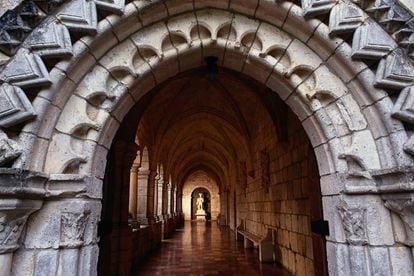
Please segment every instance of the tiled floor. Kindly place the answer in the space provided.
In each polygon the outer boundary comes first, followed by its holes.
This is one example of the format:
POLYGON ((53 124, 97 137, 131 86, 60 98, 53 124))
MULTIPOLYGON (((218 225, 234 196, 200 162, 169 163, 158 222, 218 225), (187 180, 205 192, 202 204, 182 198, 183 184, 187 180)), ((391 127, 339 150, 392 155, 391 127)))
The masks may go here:
POLYGON ((251 249, 244 249, 242 243, 234 241, 234 234, 226 228, 220 227, 213 223, 194 222, 190 223, 188 221, 183 229, 178 229, 170 239, 164 241, 162 247, 142 262, 142 264, 136 269, 140 272, 136 275, 245 275, 290 275, 277 265, 269 264, 260 264, 258 261, 258 251, 251 249))

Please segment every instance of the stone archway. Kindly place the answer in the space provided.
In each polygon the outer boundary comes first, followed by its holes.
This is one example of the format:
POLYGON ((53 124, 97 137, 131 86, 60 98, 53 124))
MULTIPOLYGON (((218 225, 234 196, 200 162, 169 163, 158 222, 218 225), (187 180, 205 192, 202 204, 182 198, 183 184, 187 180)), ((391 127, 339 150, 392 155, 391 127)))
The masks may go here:
MULTIPOLYGON (((42 7, 54 16, 47 17, 20 42, 6 41, 4 49, 9 55, 0 71, 2 106, 4 112, 1 117, 2 169, 2 194, 10 199, 1 201, 5 228, 1 260, 4 274, 15 273, 22 267, 30 271, 41 271, 43 262, 80 254, 87 256, 78 273, 95 271, 94 258, 97 254, 96 231, 100 212, 101 184, 105 169, 105 158, 114 134, 127 111, 148 91, 178 73, 200 66, 205 56, 218 56, 221 66, 249 75, 278 93, 300 119, 313 145, 318 161, 326 220, 330 221, 331 229, 327 247, 330 273, 347 273, 358 268, 363 273, 380 272, 396 274, 412 269, 412 186, 411 181, 413 143, 410 136, 411 112, 411 86, 413 82, 411 28, 408 22, 412 16, 395 3, 379 6, 376 2, 362 7, 346 2, 327 1, 320 5, 313 1, 303 1, 302 8, 290 2, 276 4, 270 1, 204 1, 131 2, 124 7, 122 0, 111 4, 101 1, 73 0, 59 7, 42 7), (20 234, 29 215, 43 204, 43 208, 28 219, 25 235, 20 240, 26 246, 17 251, 20 234), (98 22, 97 8, 123 15, 109 15, 98 22), (352 45, 340 38, 341 33, 353 33, 352 45), (329 13, 329 27, 317 16, 329 13), (74 15, 79 7, 85 12, 80 19, 74 15), (75 32, 91 35, 77 39, 75 32), (49 57, 61 59, 54 66, 49 57)), ((26 11, 24 2, 15 9, 17 15, 26 11)), ((38 19, 39 11, 31 8, 29 15, 38 19)), ((77 262, 58 269, 75 269, 77 262)))
POLYGON ((220 193, 218 184, 210 177, 203 171, 195 171, 189 175, 187 179, 183 185, 182 195, 183 207, 182 207, 185 220, 190 220, 194 219, 193 214, 194 214, 193 209, 194 210, 192 202, 194 198, 194 193, 195 189, 202 188, 208 191, 210 196, 209 200, 210 200, 209 204, 211 215, 211 220, 216 220, 221 211, 220 206, 220 198, 219 193, 220 193))

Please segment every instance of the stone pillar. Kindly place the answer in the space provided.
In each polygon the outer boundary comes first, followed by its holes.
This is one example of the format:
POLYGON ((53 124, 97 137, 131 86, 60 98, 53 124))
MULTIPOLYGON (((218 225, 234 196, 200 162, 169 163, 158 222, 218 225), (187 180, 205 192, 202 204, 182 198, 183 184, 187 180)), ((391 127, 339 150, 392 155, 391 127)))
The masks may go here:
POLYGON ((155 200, 155 195, 156 183, 155 179, 157 174, 155 171, 150 171, 149 175, 148 176, 148 188, 147 207, 147 219, 149 224, 153 224, 157 221, 157 217, 155 211, 156 211, 155 200))
POLYGON ((173 214, 172 209, 172 201, 173 191, 171 185, 171 183, 168 183, 168 185, 166 185, 166 203, 166 214, 172 215, 173 214))
POLYGON ((164 220, 168 219, 169 210, 170 210, 168 203, 169 203, 169 198, 168 200, 169 192, 169 183, 165 182, 163 186, 163 190, 162 195, 163 193, 162 206, 162 214, 164 218, 164 220))
POLYGON ((171 194, 172 192, 172 197, 171 201, 172 199, 171 209, 171 213, 175 215, 177 210, 176 208, 177 204, 177 190, 175 186, 176 185, 171 185, 173 186, 172 189, 171 194))
POLYGON ((162 173, 162 169, 161 172, 158 177, 157 186, 157 214, 156 212, 159 221, 162 221, 163 219, 163 211, 164 193, 164 182, 162 173))
POLYGON ((220 213, 220 225, 228 225, 228 213, 229 201, 228 203, 229 194, 228 190, 224 189, 220 194, 221 204, 220 203, 221 208, 220 213))
MULTIPOLYGON (((132 215, 132 222, 136 222, 135 216, 136 216, 135 212, 136 208, 136 194, 137 188, 136 181, 136 175, 132 178, 131 172, 134 165, 134 161, 137 155, 138 147, 135 143, 127 143, 126 150, 124 157, 123 164, 122 186, 121 187, 122 191, 121 200, 121 212, 122 222, 130 222, 131 218, 128 216, 132 215), (130 211, 131 203, 134 207, 131 213, 130 211), (128 209, 128 213, 124 211, 128 209), (130 184, 133 183, 133 185, 130 184)), ((134 170, 137 171, 137 169, 134 170)))
POLYGON ((177 191, 177 213, 182 213, 182 193, 177 191))
POLYGON ((137 178, 137 183, 138 187, 137 192, 137 219, 139 224, 142 225, 148 225, 148 215, 147 211, 148 205, 148 195, 149 187, 148 185, 149 181, 150 171, 142 167, 138 169, 137 178))
POLYGON ((137 210, 138 182, 138 174, 139 164, 135 163, 132 167, 130 173, 130 183, 129 204, 129 213, 131 216, 132 221, 137 221, 137 214, 138 208, 137 210))

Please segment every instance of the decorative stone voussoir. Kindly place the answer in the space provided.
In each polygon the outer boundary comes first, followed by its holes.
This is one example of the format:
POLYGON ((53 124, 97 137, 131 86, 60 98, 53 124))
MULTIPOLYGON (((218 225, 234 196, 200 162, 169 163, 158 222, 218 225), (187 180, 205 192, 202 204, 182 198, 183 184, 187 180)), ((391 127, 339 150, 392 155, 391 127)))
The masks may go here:
POLYGON ((22 48, 16 54, 12 60, 5 67, 0 73, 0 80, 15 85, 19 86, 23 88, 28 87, 50 84, 49 74, 47 69, 40 57, 38 55, 31 53, 26 49, 22 48))
POLYGON ((0 86, 0 127, 8 127, 22 122, 30 119, 35 116, 35 112, 30 102, 23 91, 19 88, 5 83, 0 86))
POLYGON ((20 145, 13 140, 9 139, 7 135, 0 129, 0 166, 2 166, 9 163, 14 160, 22 154, 22 149, 20 145))
POLYGON ((399 216, 404 224, 405 228, 406 236, 404 243, 409 246, 414 246, 414 193, 407 193, 405 194, 390 194, 383 196, 385 202, 385 206, 399 216))
POLYGON ((304 14, 307 16, 311 16, 328 13, 335 5, 337 2, 337 0, 302 0, 302 7, 304 10, 304 14))
POLYGON ((361 25, 364 20, 364 15, 363 11, 353 4, 349 3, 339 3, 331 10, 329 24, 330 34, 335 35, 343 33, 353 32, 357 27, 361 25))
POLYGON ((104 10, 107 10, 114 13, 119 14, 123 14, 124 10, 125 2, 125 0, 95 0, 96 6, 104 10))
POLYGON ((74 0, 67 3, 61 11, 57 14, 57 18, 67 27, 72 30, 79 32, 84 32, 92 34, 96 34, 97 19, 97 15, 96 6, 95 2, 91 0, 74 0))

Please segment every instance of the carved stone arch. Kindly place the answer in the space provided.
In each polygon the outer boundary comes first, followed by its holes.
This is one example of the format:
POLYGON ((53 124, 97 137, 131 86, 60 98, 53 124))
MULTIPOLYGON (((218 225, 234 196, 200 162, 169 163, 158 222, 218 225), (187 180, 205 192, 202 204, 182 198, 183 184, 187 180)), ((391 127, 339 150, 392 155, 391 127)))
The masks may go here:
MULTIPOLYGON (((322 193, 328 197, 323 200, 327 219, 337 222, 352 216, 353 210, 367 209, 366 214, 380 213, 385 222, 384 227, 390 228, 391 220, 375 194, 400 193, 397 198, 390 195, 383 195, 387 207, 402 217, 406 227, 407 245, 411 246, 412 191, 411 176, 413 145, 410 128, 405 129, 404 124, 412 124, 410 88, 414 79, 411 15, 395 2, 361 1, 358 6, 344 1, 326 1, 322 4, 312 0, 302 0, 302 8, 289 2, 258 1, 230 2, 230 12, 226 1, 211 1, 209 11, 201 0, 190 4, 185 1, 144 1, 128 3, 124 8, 124 1, 115 1, 112 6, 103 1, 71 0, 56 8, 41 8, 60 20, 37 20, 44 15, 38 11, 30 14, 38 23, 30 33, 20 24, 9 28, 29 35, 16 42, 7 29, 1 31, 11 59, 2 58, 0 71, 1 91, 6 91, 8 98, 0 94, 7 107, 7 117, 1 117, 0 141, 5 158, 0 163, 10 167, 48 173, 49 183, 71 183, 70 191, 47 191, 44 187, 42 197, 59 197, 76 194, 97 199, 100 194, 92 186, 99 187, 105 166, 103 162, 114 135, 126 112, 147 92, 178 72, 202 65, 202 56, 211 55, 222 57, 220 66, 249 75, 279 93, 281 97, 299 117, 313 144, 320 168, 322 193), (168 56, 164 56, 158 47, 156 56, 147 57, 140 48, 143 44, 135 38, 145 32, 170 34, 168 28, 153 24, 170 16, 171 20, 178 13, 188 13, 187 20, 210 26, 213 38, 192 36, 189 45, 169 52, 168 56), (238 35, 245 26, 255 29, 255 36, 261 38, 262 50, 252 46, 240 51, 241 41, 236 37, 216 38, 216 22, 230 25, 238 35), (111 67, 107 59, 108 52, 130 49, 122 67, 111 67), (88 76, 93 74, 105 83, 105 89, 89 87, 88 76), (98 22, 96 9, 106 9, 121 15, 110 15, 98 22), (48 66, 51 57, 65 57, 72 54, 72 59, 60 60, 51 70, 48 66), (329 13, 329 27, 313 16, 329 13), (72 22, 78 7, 85 11, 82 20, 72 22), (77 31, 85 35, 74 43, 67 38, 77 31), (351 46, 337 35, 353 34, 351 46), (276 44, 283 49, 272 55, 269 49, 276 44), (339 204, 338 193, 350 204, 339 204), (45 29, 50 30, 56 36, 41 35, 45 29), (372 207, 362 200, 367 193, 375 195, 366 196, 372 207), (342 216, 331 206, 341 206, 342 216), (296 63, 304 56, 305 67, 296 63), (162 67, 172 68, 171 72, 162 72, 162 67), (395 104, 387 92, 398 98, 395 104), (132 62, 139 55, 143 62, 132 62), (372 67, 370 60, 379 64, 372 67), (43 41, 34 41, 35 36, 43 41)), ((99 204, 91 206, 84 202, 77 209, 76 214, 84 214, 83 206, 88 212, 87 226, 79 225, 86 231, 79 236, 76 245, 93 241, 99 204)), ((400 240, 392 233, 373 233, 371 216, 364 231, 369 245, 390 247, 389 252, 394 252, 400 240)), ((328 252, 341 262, 348 242, 341 224, 335 225, 329 238, 328 252)), ((337 273, 335 259, 331 259, 330 272, 337 273)), ((27 2, 23 1, 16 9, 18 17, 27 2)), ((402 257, 407 265, 412 264, 405 252, 402 257)), ((50 210, 59 205, 48 204, 43 211, 50 210)), ((76 224, 76 215, 68 215, 64 220, 73 219, 76 224)), ((395 273, 388 264, 384 273, 395 273)), ((81 271, 87 273, 88 267, 81 267, 81 271)), ((14 196, 28 196, 26 192, 14 196)), ((387 259, 398 258, 394 255, 387 259)))

